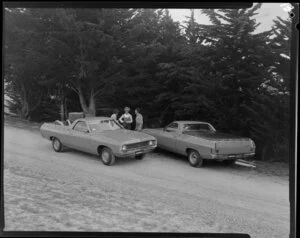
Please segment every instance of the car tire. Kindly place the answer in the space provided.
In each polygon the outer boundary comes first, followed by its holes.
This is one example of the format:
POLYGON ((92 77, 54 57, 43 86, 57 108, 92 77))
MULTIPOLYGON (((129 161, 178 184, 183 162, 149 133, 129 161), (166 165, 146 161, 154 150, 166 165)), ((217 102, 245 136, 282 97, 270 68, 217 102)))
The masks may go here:
POLYGON ((145 156, 145 154, 140 154, 142 155, 136 155, 135 158, 137 160, 142 160, 145 156))
POLYGON ((200 154, 195 150, 189 150, 188 153, 188 158, 189 164, 193 167, 201 167, 203 164, 203 158, 201 158, 200 154))
POLYGON ((233 165, 234 164, 236 160, 234 159, 230 159, 232 160, 225 160, 222 162, 226 165, 233 165))
POLYGON ((105 165, 109 166, 114 164, 115 162, 115 156, 112 151, 111 149, 107 148, 103 148, 100 153, 99 155, 104 165, 105 165))
POLYGON ((62 152, 63 150, 63 146, 59 139, 55 137, 52 139, 52 146, 55 152, 62 152))

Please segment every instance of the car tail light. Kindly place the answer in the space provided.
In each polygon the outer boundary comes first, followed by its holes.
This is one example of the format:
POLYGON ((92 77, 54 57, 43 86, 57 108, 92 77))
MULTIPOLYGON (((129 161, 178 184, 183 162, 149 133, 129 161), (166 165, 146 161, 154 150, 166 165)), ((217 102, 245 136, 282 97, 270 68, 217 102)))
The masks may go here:
POLYGON ((219 149, 217 149, 217 143, 215 143, 215 153, 219 153, 219 149))
POLYGON ((251 149, 249 150, 254 151, 255 151, 256 146, 255 145, 254 141, 253 140, 249 140, 251 141, 251 149))

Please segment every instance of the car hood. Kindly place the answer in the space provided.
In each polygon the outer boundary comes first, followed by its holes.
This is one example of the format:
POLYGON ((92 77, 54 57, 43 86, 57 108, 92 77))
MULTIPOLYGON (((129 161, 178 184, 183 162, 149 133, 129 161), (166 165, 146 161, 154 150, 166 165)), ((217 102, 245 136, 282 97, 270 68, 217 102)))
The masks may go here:
POLYGON ((187 131, 183 134, 199 137, 210 140, 229 140, 233 139, 242 140, 250 140, 250 138, 247 138, 239 136, 229 134, 220 132, 199 132, 187 131))
POLYGON ((160 131, 164 129, 165 128, 144 128, 146 129, 142 129, 142 131, 160 131))
POLYGON ((148 140, 155 140, 155 138, 151 136, 144 133, 130 130, 120 129, 121 130, 105 131, 99 132, 95 132, 91 135, 95 138, 104 136, 113 140, 120 143, 136 143, 148 140))

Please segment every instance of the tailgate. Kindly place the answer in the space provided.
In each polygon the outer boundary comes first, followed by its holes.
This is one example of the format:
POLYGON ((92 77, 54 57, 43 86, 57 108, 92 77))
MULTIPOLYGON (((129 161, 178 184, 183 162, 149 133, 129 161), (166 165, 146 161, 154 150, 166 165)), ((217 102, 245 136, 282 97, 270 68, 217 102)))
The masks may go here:
POLYGON ((40 131, 42 135, 42 137, 49 139, 50 139, 50 137, 54 136, 62 140, 64 139, 65 135, 67 135, 68 131, 70 127, 68 126, 64 126, 58 125, 51 123, 45 123, 40 127, 40 131))
POLYGON ((230 140, 221 140, 216 142, 216 149, 217 149, 219 154, 240 154, 249 153, 253 152, 253 146, 250 140, 246 139, 245 140, 241 139, 234 139, 230 140))

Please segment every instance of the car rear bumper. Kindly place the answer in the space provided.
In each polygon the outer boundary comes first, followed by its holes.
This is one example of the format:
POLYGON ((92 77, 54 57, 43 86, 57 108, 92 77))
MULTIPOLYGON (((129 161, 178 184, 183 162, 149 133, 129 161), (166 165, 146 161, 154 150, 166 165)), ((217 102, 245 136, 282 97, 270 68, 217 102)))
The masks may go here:
POLYGON ((221 160, 225 160, 240 159, 250 158, 254 157, 255 153, 247 153, 243 154, 230 154, 226 155, 218 154, 211 154, 211 159, 221 160))
POLYGON ((139 148, 132 150, 122 152, 118 153, 115 153, 115 156, 120 157, 135 157, 136 155, 140 155, 148 153, 154 150, 157 146, 155 146, 157 145, 145 148, 139 148))

